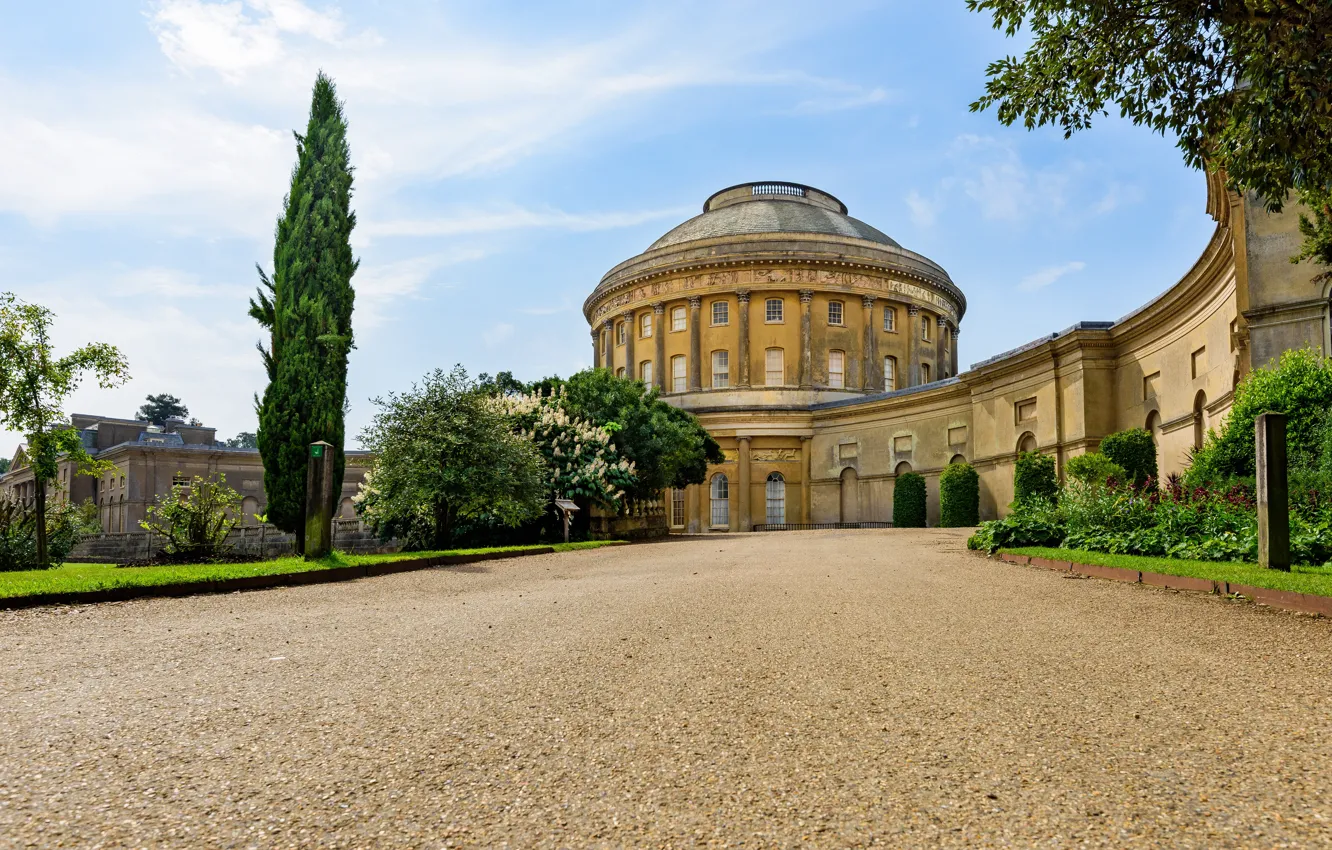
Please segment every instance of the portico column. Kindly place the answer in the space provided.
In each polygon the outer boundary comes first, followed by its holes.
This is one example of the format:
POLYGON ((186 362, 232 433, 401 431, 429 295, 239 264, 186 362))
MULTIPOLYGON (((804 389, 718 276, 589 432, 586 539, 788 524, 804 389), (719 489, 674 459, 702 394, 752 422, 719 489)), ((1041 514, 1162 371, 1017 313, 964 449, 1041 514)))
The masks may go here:
POLYGON ((747 388, 751 386, 750 375, 750 345, 749 318, 750 292, 746 290, 737 291, 738 309, 739 350, 738 355, 739 361, 738 386, 747 388))
POLYGON ((689 364, 689 389, 692 393, 701 391, 701 330, 700 326, 701 308, 701 296, 689 296, 688 301, 690 314, 689 319, 690 347, 689 364))
POLYGON ((752 531, 751 501, 750 436, 739 436, 737 438, 739 446, 739 485, 738 512, 739 516, 738 529, 742 532, 752 531))
POLYGON ((653 331, 655 338, 654 382, 660 393, 664 394, 667 390, 666 376, 665 347, 666 330, 664 326, 664 303, 658 302, 652 305, 653 313, 653 331))
POLYGON ((920 334, 918 318, 920 313, 920 307, 911 304, 908 308, 909 317, 907 322, 908 346, 908 359, 907 386, 916 386, 921 383, 920 366, 921 355, 920 334))
POLYGON ((811 332, 812 328, 811 305, 813 294, 813 290, 799 290, 799 297, 801 305, 801 328, 798 382, 801 389, 812 389, 812 371, 811 332))
POLYGON ((710 528, 711 475, 702 485, 697 485, 699 497, 697 502, 698 516, 698 529, 700 533, 708 532, 710 528))
MULTIPOLYGON (((861 386, 863 390, 871 391, 876 388, 875 378, 878 372, 878 362, 876 352, 876 336, 873 324, 873 308, 877 297, 868 295, 862 297, 863 313, 863 329, 862 352, 861 386)), ((878 387, 882 388, 882 382, 878 381, 878 387)))
POLYGON ((605 350, 603 366, 614 374, 614 344, 613 321, 608 318, 603 324, 603 330, 605 350))
POLYGON ((593 326, 591 333, 593 348, 593 368, 599 368, 601 365, 601 334, 599 329, 593 326))
POLYGON ((945 377, 947 373, 946 365, 947 361, 948 344, 946 339, 948 322, 945 317, 941 316, 936 319, 936 362, 935 371, 937 380, 945 377))
POLYGON ((960 333, 960 328, 955 324, 950 326, 951 335, 950 342, 950 368, 954 375, 960 374, 961 369, 960 367, 958 349, 958 337, 960 333))
POLYGON ((634 349, 636 330, 634 323, 634 311, 626 311, 621 317, 625 324, 626 331, 625 350, 626 364, 625 375, 628 380, 635 380, 639 378, 634 349))
POLYGON ((801 436, 801 443, 801 523, 811 523, 811 477, 812 436, 801 436))

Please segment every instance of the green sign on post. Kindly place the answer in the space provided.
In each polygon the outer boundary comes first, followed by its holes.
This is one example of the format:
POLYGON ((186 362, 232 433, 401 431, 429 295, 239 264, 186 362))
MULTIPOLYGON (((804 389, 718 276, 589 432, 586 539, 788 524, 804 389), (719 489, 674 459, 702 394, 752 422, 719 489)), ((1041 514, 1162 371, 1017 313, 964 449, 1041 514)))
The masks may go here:
POLYGON ((323 457, 323 445, 316 443, 311 445, 311 457, 318 458, 323 457))

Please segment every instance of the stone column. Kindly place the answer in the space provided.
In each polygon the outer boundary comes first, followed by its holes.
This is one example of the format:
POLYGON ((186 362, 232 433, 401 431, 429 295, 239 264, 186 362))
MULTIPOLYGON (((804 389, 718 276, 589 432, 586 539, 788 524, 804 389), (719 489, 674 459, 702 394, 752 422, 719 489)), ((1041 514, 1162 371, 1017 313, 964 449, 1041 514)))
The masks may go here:
POLYGON ((950 367, 954 375, 960 374, 961 370, 958 349, 958 337, 960 333, 960 328, 954 324, 950 324, 950 367))
POLYGON ((709 531, 711 526, 710 518, 711 485, 710 474, 703 484, 699 485, 698 514, 699 532, 704 533, 709 531))
POLYGON ((691 392, 701 392, 701 296, 689 296, 688 301, 690 314, 689 315, 690 351, 688 367, 689 382, 688 387, 691 392))
POLYGON ((812 440, 812 436, 801 436, 801 443, 801 523, 811 523, 811 496, 812 440))
POLYGON ((658 302, 652 305, 653 313, 653 332, 655 339, 654 372, 653 376, 654 382, 660 393, 664 394, 667 390, 667 367, 665 351, 666 330, 664 326, 664 303, 658 302))
MULTIPOLYGON (((880 370, 877 355, 876 336, 873 320, 873 309, 876 297, 867 295, 862 297, 863 313, 863 330, 862 351, 861 388, 866 391, 876 390, 875 379, 880 370)), ((882 380, 878 380, 877 390, 882 388, 882 380)))
POLYGON ((1286 415, 1279 413, 1265 413, 1257 416, 1255 424, 1258 531, 1258 562, 1260 567, 1286 571, 1290 571, 1289 512, 1286 426, 1286 415))
POLYGON ((635 380, 639 378, 637 371, 637 362, 635 356, 635 345, 636 329, 634 323, 635 317, 633 311, 626 311, 621 317, 625 324, 626 329, 625 352, 626 364, 625 375, 628 380, 635 380))
POLYGON ((798 376, 798 384, 801 389, 809 389, 813 388, 812 377, 812 327, 811 306, 813 294, 813 290, 799 290, 799 297, 801 305, 801 331, 798 376))
POLYGON ((750 372, 750 343, 749 320, 750 292, 746 290, 737 291, 738 309, 738 328, 739 332, 738 355, 739 362, 738 379, 738 386, 746 388, 751 387, 750 372))
POLYGON ((603 324, 605 352, 603 363, 603 367, 614 373, 614 334, 613 321, 608 318, 603 324))
POLYGON ((918 319, 920 312, 920 307, 911 304, 908 308, 907 332, 908 336, 908 362, 906 380, 906 387, 916 386, 921 383, 920 376, 921 348, 920 331, 918 319))
POLYGON ((936 337, 935 379, 941 379, 945 377, 948 347, 946 336, 948 321, 945 317, 939 316, 936 321, 936 337))
POLYGON ((593 368, 599 368, 601 365, 601 337, 600 330, 594 327, 591 331, 591 335, 593 342, 593 368))
POLYGON ((752 530, 751 504, 752 499, 751 486, 750 444, 752 439, 748 436, 737 436, 739 448, 738 473, 738 530, 742 532, 748 532, 752 530))

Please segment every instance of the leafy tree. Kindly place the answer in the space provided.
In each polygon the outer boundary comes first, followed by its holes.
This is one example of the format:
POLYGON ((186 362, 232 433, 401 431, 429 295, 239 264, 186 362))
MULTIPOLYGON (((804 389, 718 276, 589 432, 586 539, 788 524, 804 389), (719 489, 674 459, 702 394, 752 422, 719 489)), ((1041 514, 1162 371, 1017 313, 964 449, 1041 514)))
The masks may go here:
POLYGON ((1122 482, 1129 481, 1128 474, 1123 467, 1100 452, 1091 452, 1068 459, 1064 468, 1069 479, 1093 485, 1104 485, 1112 478, 1122 482))
POLYGON ((295 134, 298 158, 276 230, 273 277, 259 269, 261 284, 249 314, 270 332, 270 347, 258 346, 270 381, 261 400, 256 400, 259 417, 258 447, 264 462, 269 522, 295 535, 301 547, 308 445, 320 439, 332 444, 335 455, 334 481, 341 481, 345 469, 344 442, 347 359, 354 342, 351 323, 354 295, 350 281, 358 266, 349 241, 356 219, 351 209, 352 171, 342 103, 337 99, 333 82, 321 72, 315 83, 306 134, 295 134))
POLYGON ((899 528, 922 528, 926 526, 926 483, 924 477, 918 473, 911 472, 900 475, 896 479, 893 497, 893 526, 899 528))
POLYGON ((1037 452, 1021 452, 1017 458, 1014 474, 1015 505, 1019 505, 1034 499, 1054 501, 1058 498, 1059 487, 1054 458, 1037 452))
POLYGON ((970 10, 992 14, 995 27, 1014 37, 1024 25, 1031 30, 1032 41, 1022 59, 1010 56, 990 64, 985 94, 972 105, 973 112, 995 106, 999 120, 1008 125, 1020 121, 1027 128, 1057 124, 1067 137, 1086 128, 1113 103, 1122 116, 1161 133, 1175 133, 1187 164, 1195 168, 1224 169, 1233 187, 1257 192, 1275 212, 1295 190, 1314 215, 1300 217, 1306 240, 1301 257, 1332 265, 1332 73, 1332 4, 1322 0, 1014 0, 966 0, 970 10))
POLYGON ((376 457, 372 471, 356 500, 359 513, 382 534, 404 537, 413 548, 445 548, 460 521, 485 520, 494 525, 515 527, 540 515, 546 503, 546 464, 531 441, 514 432, 504 413, 470 381, 460 365, 451 372, 435 371, 409 392, 373 401, 380 408, 372 423, 360 435, 361 443, 376 457))
POLYGON ((139 408, 136 414, 136 418, 161 427, 165 426, 168 419, 175 418, 186 420, 189 416, 188 409, 177 396, 165 393, 157 395, 147 395, 146 403, 139 408))
POLYGON ((11 460, 7 458, 0 458, 0 475, 6 474, 10 468, 11 460))
POLYGON ((49 337, 55 313, 42 306, 22 302, 10 293, 0 293, 0 425, 24 434, 28 444, 27 456, 34 474, 36 559, 39 566, 48 566, 47 484, 55 480, 61 456, 74 463, 80 473, 97 475, 115 468, 110 462, 94 460, 83 447, 79 433, 68 424, 62 406, 87 373, 91 373, 102 388, 114 388, 129 379, 127 361, 115 347, 104 343, 91 343, 63 357, 55 357, 49 337))
POLYGON ((254 449, 258 448, 258 440, 257 435, 253 432, 240 432, 236 436, 225 441, 226 447, 237 448, 254 449))
POLYGON ((947 466, 940 476, 940 527, 971 527, 979 524, 979 475, 969 463, 959 462, 947 466))
POLYGON ((1142 488, 1149 480, 1155 480, 1158 476, 1157 451, 1155 443, 1150 432, 1145 429, 1129 429, 1113 433, 1102 439, 1099 452, 1111 462, 1120 466, 1134 488, 1142 488))
POLYGON ((148 518, 140 523, 141 527, 166 538, 164 552, 178 560, 193 562, 205 561, 218 555, 225 549, 228 535, 241 522, 241 495, 226 484, 225 474, 219 473, 208 478, 195 475, 189 484, 174 484, 169 493, 158 497, 155 504, 147 509, 148 518))
POLYGON ((564 385, 567 396, 567 409, 571 414, 603 426, 615 422, 612 438, 619 454, 634 465, 638 480, 629 494, 636 499, 656 499, 665 488, 706 482, 708 464, 724 463, 724 457, 719 446, 693 416, 660 400, 655 389, 646 388, 643 383, 616 377, 608 369, 589 369, 571 376, 564 385))

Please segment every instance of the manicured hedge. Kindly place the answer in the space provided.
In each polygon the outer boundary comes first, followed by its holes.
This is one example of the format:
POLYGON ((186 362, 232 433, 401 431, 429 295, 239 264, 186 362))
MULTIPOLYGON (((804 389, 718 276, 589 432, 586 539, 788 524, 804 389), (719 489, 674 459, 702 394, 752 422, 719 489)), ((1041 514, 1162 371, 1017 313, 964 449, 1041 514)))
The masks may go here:
POLYGON ((962 462, 950 465, 941 473, 940 480, 941 527, 971 527, 979 524, 979 476, 969 463, 962 462))
POLYGON ((1065 465, 1065 471, 1069 479, 1097 485, 1104 484, 1112 478, 1119 483, 1126 483, 1130 479, 1125 469, 1099 452, 1092 452, 1070 458, 1065 465))
POLYGON ((1014 479, 1015 502, 1019 503, 1036 499, 1057 500, 1059 488, 1054 458, 1037 452, 1023 452, 1018 457, 1015 468, 1014 479))
POLYGON ((926 526, 926 488, 925 479, 919 473, 905 473, 897 477, 893 497, 893 527, 904 527, 921 528, 926 526))
POLYGON ((1155 444, 1150 433, 1144 429, 1130 429, 1107 435, 1101 442, 1100 451, 1106 458, 1122 467, 1134 487, 1141 487, 1148 479, 1157 480, 1158 470, 1155 444))

